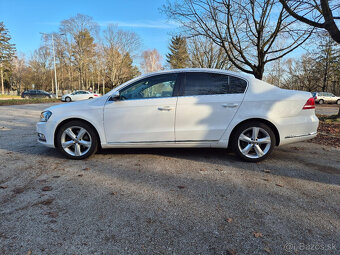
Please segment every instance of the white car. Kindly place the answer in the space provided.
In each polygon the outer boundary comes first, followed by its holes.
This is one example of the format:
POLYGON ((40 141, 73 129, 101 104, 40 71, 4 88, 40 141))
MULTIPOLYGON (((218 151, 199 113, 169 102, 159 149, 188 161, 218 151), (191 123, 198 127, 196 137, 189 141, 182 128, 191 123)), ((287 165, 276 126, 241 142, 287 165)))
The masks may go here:
POLYGON ((61 99, 61 101, 71 102, 72 101, 78 101, 87 99, 91 99, 96 98, 100 96, 100 94, 93 93, 88 91, 78 90, 80 91, 75 91, 69 94, 63 95, 61 99))
POLYGON ((41 118, 37 125, 38 141, 47 146, 56 148, 67 157, 73 159, 84 159, 95 153, 99 147, 104 148, 141 147, 209 147, 224 148, 231 147, 238 156, 244 160, 254 162, 260 161, 268 156, 276 146, 310 139, 316 136, 319 121, 315 114, 314 100, 309 92, 296 91, 281 89, 249 76, 227 71, 208 69, 178 69, 145 75, 134 79, 121 85, 102 97, 92 100, 52 106, 41 113, 41 118))

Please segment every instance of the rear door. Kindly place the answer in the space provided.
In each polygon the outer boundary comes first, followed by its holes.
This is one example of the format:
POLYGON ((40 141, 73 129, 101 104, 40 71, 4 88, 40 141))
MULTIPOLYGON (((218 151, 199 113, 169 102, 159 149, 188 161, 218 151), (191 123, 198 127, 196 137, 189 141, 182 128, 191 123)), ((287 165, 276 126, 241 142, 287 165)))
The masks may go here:
POLYGON ((230 122, 233 118, 243 99, 247 85, 246 81, 240 78, 223 74, 216 73, 196 72, 189 72, 185 74, 184 81, 180 91, 180 96, 178 97, 176 115, 175 130, 176 142, 197 142, 218 141, 221 137, 230 122))

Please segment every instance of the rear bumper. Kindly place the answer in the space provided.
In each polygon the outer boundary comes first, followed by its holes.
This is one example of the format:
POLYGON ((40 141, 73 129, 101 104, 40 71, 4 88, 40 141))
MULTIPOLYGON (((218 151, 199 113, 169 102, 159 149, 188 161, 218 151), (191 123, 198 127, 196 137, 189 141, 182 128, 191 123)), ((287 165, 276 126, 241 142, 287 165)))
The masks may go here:
POLYGON ((317 134, 317 130, 319 123, 318 118, 314 115, 297 116, 291 118, 283 119, 279 126, 281 127, 279 131, 280 135, 280 145, 292 143, 299 142, 307 140, 314 138, 317 134))

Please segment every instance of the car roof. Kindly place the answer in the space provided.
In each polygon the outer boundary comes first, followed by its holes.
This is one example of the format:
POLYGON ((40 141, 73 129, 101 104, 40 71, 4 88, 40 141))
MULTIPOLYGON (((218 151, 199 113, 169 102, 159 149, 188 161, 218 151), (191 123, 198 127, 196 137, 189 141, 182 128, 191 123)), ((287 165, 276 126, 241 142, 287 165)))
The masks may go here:
POLYGON ((122 88, 139 80, 150 77, 163 74, 179 73, 190 72, 199 72, 214 73, 218 73, 228 75, 232 75, 237 77, 242 78, 248 81, 253 80, 253 79, 258 80, 252 76, 251 75, 232 71, 219 69, 205 68, 183 68, 181 69, 176 69, 164 70, 150 73, 139 76, 120 85, 114 88, 112 91, 116 91, 122 88))

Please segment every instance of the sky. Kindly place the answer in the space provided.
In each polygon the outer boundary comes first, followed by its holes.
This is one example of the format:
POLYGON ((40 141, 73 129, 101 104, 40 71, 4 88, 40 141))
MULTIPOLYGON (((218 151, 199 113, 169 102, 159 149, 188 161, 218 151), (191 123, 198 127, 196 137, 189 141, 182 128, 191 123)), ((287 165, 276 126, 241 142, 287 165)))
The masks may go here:
POLYGON ((157 48, 163 57, 163 62, 168 51, 168 47, 171 36, 176 32, 177 28, 173 23, 167 21, 166 17, 160 13, 159 9, 167 0, 81 0, 58 0, 54 1, 44 0, 0 0, 0 21, 3 21, 12 36, 12 42, 16 44, 17 52, 22 52, 28 57, 41 45, 41 36, 40 32, 48 33, 53 32, 57 32, 59 25, 62 20, 67 19, 79 13, 91 16, 100 25, 102 30, 110 23, 117 24, 119 28, 135 32, 142 38, 142 50, 157 48))

